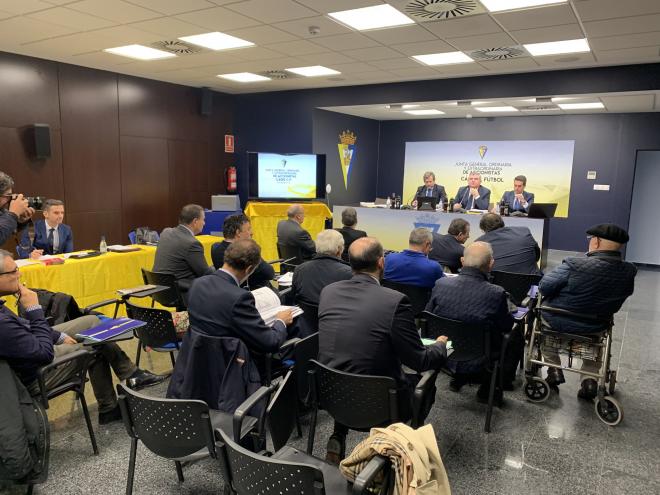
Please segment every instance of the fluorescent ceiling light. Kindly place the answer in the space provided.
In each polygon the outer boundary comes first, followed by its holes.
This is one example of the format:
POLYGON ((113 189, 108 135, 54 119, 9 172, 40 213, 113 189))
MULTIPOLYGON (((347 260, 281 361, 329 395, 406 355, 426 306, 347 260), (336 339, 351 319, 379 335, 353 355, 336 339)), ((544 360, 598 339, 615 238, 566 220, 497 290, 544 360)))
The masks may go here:
POLYGON ((482 112, 486 113, 493 112, 516 112, 519 110, 512 106, 495 106, 493 107, 476 107, 476 110, 482 112))
POLYGON ((479 0, 489 12, 496 12, 523 8, 544 6, 553 4, 566 3, 568 0, 479 0))
POLYGON ((413 115, 439 115, 444 114, 446 113, 436 109, 424 109, 422 110, 411 110, 405 111, 405 113, 413 115))
POLYGON ((589 52, 590 48, 586 39, 577 39, 573 40, 570 40, 551 42, 527 44, 523 45, 526 50, 533 56, 555 55, 560 54, 589 52))
POLYGON ((232 81, 246 83, 253 82, 268 81, 272 79, 256 74, 248 72, 244 72, 240 73, 221 74, 216 77, 227 79, 232 81))
POLYGON ((574 100, 577 98, 573 97, 552 97, 551 100, 553 103, 562 102, 560 101, 574 100))
POLYGON ((154 60, 175 57, 177 56, 175 54, 165 51, 159 50, 145 46, 136 44, 105 49, 102 51, 118 55, 141 60, 154 60))
POLYGON ((437 53, 433 54, 415 55, 412 58, 427 65, 444 65, 474 62, 474 60, 462 52, 458 51, 457 52, 437 53))
POLYGON ((309 77, 314 77, 319 76, 340 74, 340 72, 326 67, 316 65, 318 66, 313 66, 293 68, 286 68, 285 70, 302 76, 309 77))
POLYGON ((385 108, 392 110, 403 110, 412 108, 416 108, 420 106, 419 104, 390 104, 385 106, 387 107, 385 108))
POLYGON ((415 108, 419 107, 421 105, 415 104, 403 104, 402 107, 402 109, 406 109, 415 108))
POLYGON ((186 42, 214 50, 222 50, 252 46, 254 46, 254 43, 226 34, 218 32, 210 32, 210 33, 188 36, 177 38, 186 42))
POLYGON ((383 4, 374 6, 329 13, 328 15, 335 20, 352 28, 360 31, 364 30, 375 29, 414 24, 414 21, 388 4, 383 4))
POLYGON ((599 102, 589 102, 587 103, 559 103, 558 106, 563 110, 570 110, 591 109, 605 109, 603 103, 599 102))

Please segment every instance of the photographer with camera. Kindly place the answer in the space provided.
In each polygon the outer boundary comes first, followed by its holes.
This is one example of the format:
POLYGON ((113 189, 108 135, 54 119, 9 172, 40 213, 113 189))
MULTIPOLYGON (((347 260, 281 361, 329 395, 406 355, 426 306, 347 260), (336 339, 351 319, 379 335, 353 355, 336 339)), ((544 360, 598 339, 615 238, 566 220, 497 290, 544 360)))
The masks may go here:
POLYGON ((34 208, 30 206, 28 199, 21 194, 13 194, 14 181, 10 176, 5 173, 0 171, 0 246, 4 245, 16 232, 24 228, 31 219, 34 213, 34 208))

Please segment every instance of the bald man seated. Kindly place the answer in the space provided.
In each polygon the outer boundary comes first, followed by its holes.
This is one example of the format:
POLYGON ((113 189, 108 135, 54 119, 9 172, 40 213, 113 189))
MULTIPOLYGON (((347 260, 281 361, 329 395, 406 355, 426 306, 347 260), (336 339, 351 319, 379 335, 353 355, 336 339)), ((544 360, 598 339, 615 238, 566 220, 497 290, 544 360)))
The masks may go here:
POLYGON ((299 204, 292 204, 287 211, 287 220, 280 221, 277 226, 277 245, 299 248, 303 260, 311 259, 316 253, 316 249, 315 244, 308 231, 302 228, 301 224, 303 223, 305 216, 304 208, 299 204))

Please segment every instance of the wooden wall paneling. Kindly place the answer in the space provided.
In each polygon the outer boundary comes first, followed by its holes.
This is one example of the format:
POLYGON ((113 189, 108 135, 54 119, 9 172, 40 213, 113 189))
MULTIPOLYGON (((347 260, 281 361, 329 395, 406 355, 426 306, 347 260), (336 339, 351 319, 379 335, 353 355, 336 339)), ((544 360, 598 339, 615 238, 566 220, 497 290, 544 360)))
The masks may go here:
POLYGON ((204 116, 200 114, 201 96, 201 89, 197 88, 181 86, 168 85, 166 90, 168 94, 168 104, 169 118, 172 123, 170 130, 169 138, 173 139, 207 141, 209 138, 211 130, 211 124, 213 115, 209 116, 204 116))
POLYGON ((111 210, 91 212, 77 212, 71 213, 66 211, 65 218, 65 222, 73 227, 74 249, 78 250, 91 249, 98 250, 100 242, 101 236, 105 236, 108 245, 113 244, 129 244, 127 233, 123 231, 121 225, 121 211, 118 207, 116 210, 111 210))
POLYGON ((169 84, 138 78, 119 75, 118 80, 119 119, 120 135, 125 136, 133 136, 166 138, 171 135, 170 129, 175 125, 170 118, 171 113, 168 108, 171 103, 171 95, 168 89, 169 84))
POLYGON ((171 186, 171 201, 173 214, 177 215, 184 204, 195 203, 210 209, 211 186, 209 182, 209 165, 208 142, 171 140, 168 143, 169 161, 169 175, 171 186))

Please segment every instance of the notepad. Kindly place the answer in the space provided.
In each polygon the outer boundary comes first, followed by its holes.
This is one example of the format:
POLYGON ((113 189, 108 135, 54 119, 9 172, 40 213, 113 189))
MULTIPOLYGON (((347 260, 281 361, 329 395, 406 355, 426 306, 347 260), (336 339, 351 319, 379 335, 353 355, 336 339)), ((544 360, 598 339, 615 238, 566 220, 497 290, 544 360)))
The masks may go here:
POLYGON ((97 326, 79 333, 76 336, 88 342, 103 342, 118 336, 129 332, 147 324, 145 322, 124 317, 122 318, 105 320, 104 322, 97 326))
MULTIPOLYGON (((426 346, 432 345, 433 344, 437 342, 435 339, 432 339, 422 338, 422 344, 426 346)), ((452 345, 452 341, 448 341, 446 345, 446 349, 449 350, 453 348, 452 345)))
POLYGON ((263 287, 258 289, 253 290, 252 293, 255 299, 255 305, 266 325, 271 326, 276 320, 277 313, 288 309, 292 309, 292 316, 295 317, 300 315, 304 312, 299 306, 283 306, 277 294, 267 287, 263 287))

